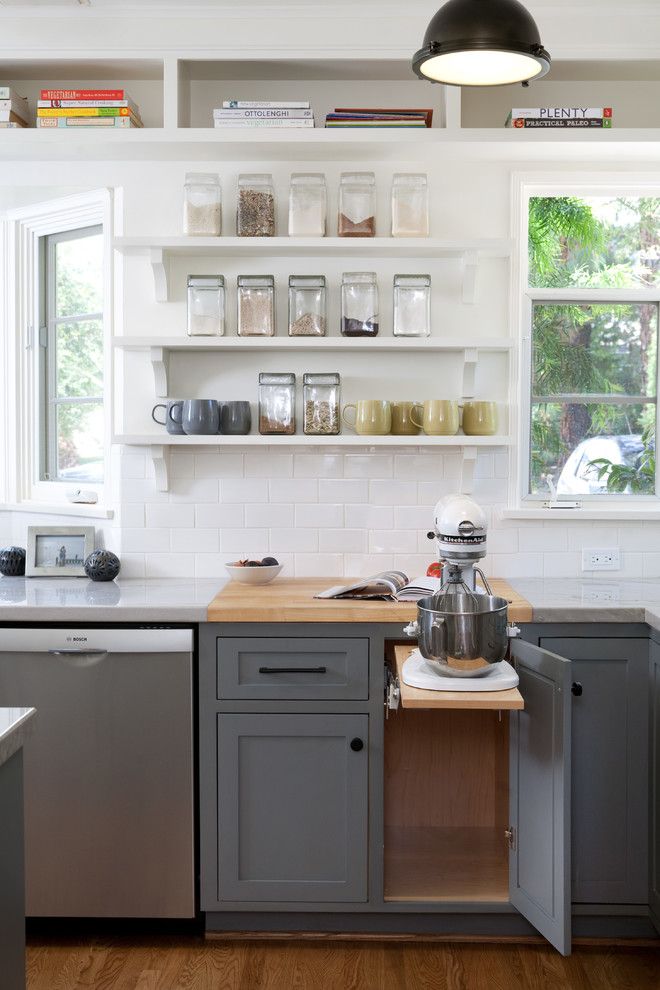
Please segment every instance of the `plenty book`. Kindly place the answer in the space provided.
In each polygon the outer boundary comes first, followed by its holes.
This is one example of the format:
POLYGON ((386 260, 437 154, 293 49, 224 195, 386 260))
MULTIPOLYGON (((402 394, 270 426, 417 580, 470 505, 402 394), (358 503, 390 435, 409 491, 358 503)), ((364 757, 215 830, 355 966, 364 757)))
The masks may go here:
POLYGON ((529 127, 593 127, 612 128, 613 112, 611 107, 595 108, 563 107, 541 107, 537 108, 513 108, 508 115, 504 126, 519 129, 529 127))
POLYGON ((393 570, 377 574, 363 580, 351 584, 334 586, 318 593, 314 598, 325 599, 348 599, 402 601, 417 601, 432 594, 440 588, 440 579, 426 576, 416 578, 411 581, 405 573, 393 570))

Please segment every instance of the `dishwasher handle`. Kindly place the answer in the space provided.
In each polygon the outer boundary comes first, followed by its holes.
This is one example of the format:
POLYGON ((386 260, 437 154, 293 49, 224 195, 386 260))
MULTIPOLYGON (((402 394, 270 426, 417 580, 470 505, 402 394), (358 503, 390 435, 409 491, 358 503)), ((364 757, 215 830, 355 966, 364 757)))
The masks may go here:
POLYGON ((92 648, 84 649, 67 648, 63 649, 48 649, 49 655, 60 657, 67 663, 72 666, 81 667, 91 667, 103 661, 108 655, 108 650, 92 648))

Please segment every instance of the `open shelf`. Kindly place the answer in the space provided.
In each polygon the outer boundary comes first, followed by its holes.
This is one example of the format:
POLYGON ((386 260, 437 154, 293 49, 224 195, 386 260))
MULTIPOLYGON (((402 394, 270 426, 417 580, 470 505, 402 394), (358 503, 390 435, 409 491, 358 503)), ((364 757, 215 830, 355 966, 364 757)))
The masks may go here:
POLYGON ((469 902, 506 903, 509 899, 508 866, 508 848, 503 828, 494 826, 488 827, 461 826, 409 827, 385 826, 385 867, 384 898, 385 902, 469 902))
POLYGON ((236 336, 214 337, 143 337, 119 336, 113 338, 113 347, 127 350, 146 350, 157 348, 169 351, 242 351, 246 352, 278 350, 287 351, 314 350, 333 352, 398 352, 402 351, 427 352, 478 350, 497 352, 508 351, 514 346, 511 338, 463 338, 459 340, 431 336, 424 338, 391 337, 359 338, 333 337, 242 337, 236 336))

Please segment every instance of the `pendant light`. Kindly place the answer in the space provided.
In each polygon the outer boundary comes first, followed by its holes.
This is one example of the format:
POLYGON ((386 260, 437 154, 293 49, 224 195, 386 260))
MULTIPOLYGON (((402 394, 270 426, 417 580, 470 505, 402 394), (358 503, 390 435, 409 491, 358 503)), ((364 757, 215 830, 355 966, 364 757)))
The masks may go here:
POLYGON ((447 0, 431 20, 425 33, 423 46, 413 57, 413 69, 418 76, 429 81, 464 86, 490 86, 510 84, 539 78, 548 72, 551 60, 550 55, 542 46, 538 29, 533 18, 518 0, 447 0))

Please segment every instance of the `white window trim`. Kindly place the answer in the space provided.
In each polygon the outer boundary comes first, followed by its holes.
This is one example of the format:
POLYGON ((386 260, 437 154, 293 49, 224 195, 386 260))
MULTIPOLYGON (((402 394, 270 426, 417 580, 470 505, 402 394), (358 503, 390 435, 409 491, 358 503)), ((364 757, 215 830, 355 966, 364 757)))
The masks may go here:
MULTIPOLYGON (((610 173, 560 172, 512 173, 511 195, 512 211, 512 236, 515 246, 512 260, 510 312, 518 344, 511 356, 509 401, 511 435, 517 439, 513 469, 510 474, 508 508, 502 515, 508 518, 562 519, 573 518, 660 519, 660 464, 656 463, 656 495, 632 495, 624 498, 608 495, 584 495, 578 497, 579 508, 543 508, 543 502, 549 501, 549 495, 531 495, 527 493, 530 441, 531 333, 532 301, 547 298, 581 301, 643 302, 660 303, 660 288, 623 290, 573 289, 556 291, 530 290, 528 284, 527 216, 529 197, 566 195, 585 196, 617 196, 624 191, 628 195, 660 197, 660 181, 646 174, 623 171, 610 173)), ((657 372, 656 389, 660 402, 660 360, 657 372)))
POLYGON ((111 512, 105 505, 105 494, 110 492, 110 449, 112 429, 112 397, 113 391, 111 349, 112 325, 112 190, 101 190, 64 197, 9 211, 0 225, 0 272, 2 276, 0 288, 0 319, 5 329, 0 346, 0 371, 5 387, 0 398, 0 411, 4 425, 0 441, 0 504, 15 511, 31 511, 44 512, 71 506, 65 497, 66 483, 39 481, 39 440, 37 364, 34 348, 38 346, 39 314, 38 247, 40 238, 46 235, 87 226, 103 224, 104 252, 103 297, 105 429, 104 485, 88 485, 98 494, 99 504, 84 507, 100 517, 110 518, 111 512))

